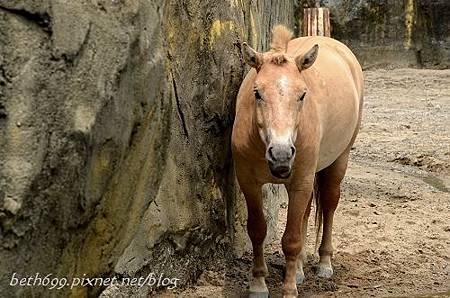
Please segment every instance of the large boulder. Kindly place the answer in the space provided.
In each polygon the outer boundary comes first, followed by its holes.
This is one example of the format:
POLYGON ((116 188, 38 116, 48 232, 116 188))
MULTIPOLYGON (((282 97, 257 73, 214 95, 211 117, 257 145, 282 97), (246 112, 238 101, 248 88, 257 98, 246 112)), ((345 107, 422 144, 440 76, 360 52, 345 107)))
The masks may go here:
MULTIPOLYGON (((36 1, 0 1, 0 213, 0 293, 4 296, 65 296, 83 297, 100 294, 101 287, 81 287, 53 290, 43 287, 9 287, 12 274, 22 278, 39 274, 71 278, 75 277, 138 276, 153 271, 169 276, 175 274, 183 283, 194 279, 210 259, 226 257, 232 247, 238 253, 246 245, 244 204, 235 183, 229 145, 235 97, 246 70, 240 55, 240 42, 248 41, 260 50, 266 50, 273 24, 282 23, 295 28, 295 1, 246 0, 212 1, 127 1, 117 0, 71 1, 58 0, 36 1)), ((276 200, 268 197, 269 218, 276 220, 276 200)))

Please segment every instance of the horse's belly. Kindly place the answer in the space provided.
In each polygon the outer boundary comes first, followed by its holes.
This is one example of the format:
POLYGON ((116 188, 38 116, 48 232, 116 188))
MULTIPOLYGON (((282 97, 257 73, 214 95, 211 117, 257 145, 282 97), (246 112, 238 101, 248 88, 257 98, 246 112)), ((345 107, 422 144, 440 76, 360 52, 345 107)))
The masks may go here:
POLYGON ((354 103, 348 105, 346 114, 341 112, 341 117, 338 119, 332 119, 323 127, 321 144, 320 142, 319 157, 317 167, 317 172, 329 166, 340 156, 347 150, 357 129, 359 114, 359 100, 355 98, 354 103))
POLYGON ((329 166, 347 149, 351 139, 352 135, 349 136, 344 139, 348 141, 346 143, 342 142, 340 142, 335 146, 331 148, 329 146, 325 146, 326 149, 322 149, 320 152, 319 158, 316 171, 318 172, 323 169, 329 166))

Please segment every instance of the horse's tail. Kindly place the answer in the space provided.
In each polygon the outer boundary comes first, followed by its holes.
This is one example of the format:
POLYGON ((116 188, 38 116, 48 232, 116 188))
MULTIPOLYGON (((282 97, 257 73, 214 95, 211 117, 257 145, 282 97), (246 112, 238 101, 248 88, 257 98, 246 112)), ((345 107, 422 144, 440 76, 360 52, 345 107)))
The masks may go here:
POLYGON ((313 195, 315 203, 315 222, 316 232, 315 247, 314 251, 317 251, 319 245, 322 226, 323 220, 323 211, 320 202, 320 191, 319 186, 318 175, 316 174, 314 181, 313 195))

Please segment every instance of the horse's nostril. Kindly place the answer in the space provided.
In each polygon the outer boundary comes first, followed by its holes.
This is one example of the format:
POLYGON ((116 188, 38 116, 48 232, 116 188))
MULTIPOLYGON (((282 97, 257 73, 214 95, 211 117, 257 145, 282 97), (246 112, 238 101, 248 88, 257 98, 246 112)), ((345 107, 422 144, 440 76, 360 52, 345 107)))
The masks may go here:
POLYGON ((294 156, 296 152, 296 148, 293 146, 291 146, 291 156, 293 157, 294 156))
POLYGON ((269 147, 268 151, 270 158, 274 161, 276 161, 276 159, 274 155, 273 154, 273 150, 272 152, 273 148, 274 147, 269 147))

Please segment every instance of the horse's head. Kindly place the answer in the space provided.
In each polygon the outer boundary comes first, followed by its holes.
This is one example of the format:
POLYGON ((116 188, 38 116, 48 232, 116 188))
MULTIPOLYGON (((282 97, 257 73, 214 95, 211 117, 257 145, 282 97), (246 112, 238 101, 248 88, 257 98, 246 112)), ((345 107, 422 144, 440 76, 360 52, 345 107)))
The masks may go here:
POLYGON ((279 178, 289 178, 296 152, 295 144, 300 118, 300 112, 304 103, 308 98, 308 88, 300 73, 313 64, 318 54, 318 45, 314 45, 309 51, 302 55, 295 57, 290 57, 286 54, 287 44, 292 37, 292 33, 282 26, 278 26, 274 28, 271 50, 265 53, 258 53, 245 43, 243 45, 243 56, 247 64, 256 69, 257 73, 254 86, 255 113, 259 134, 266 147, 266 157, 272 175, 279 178))

